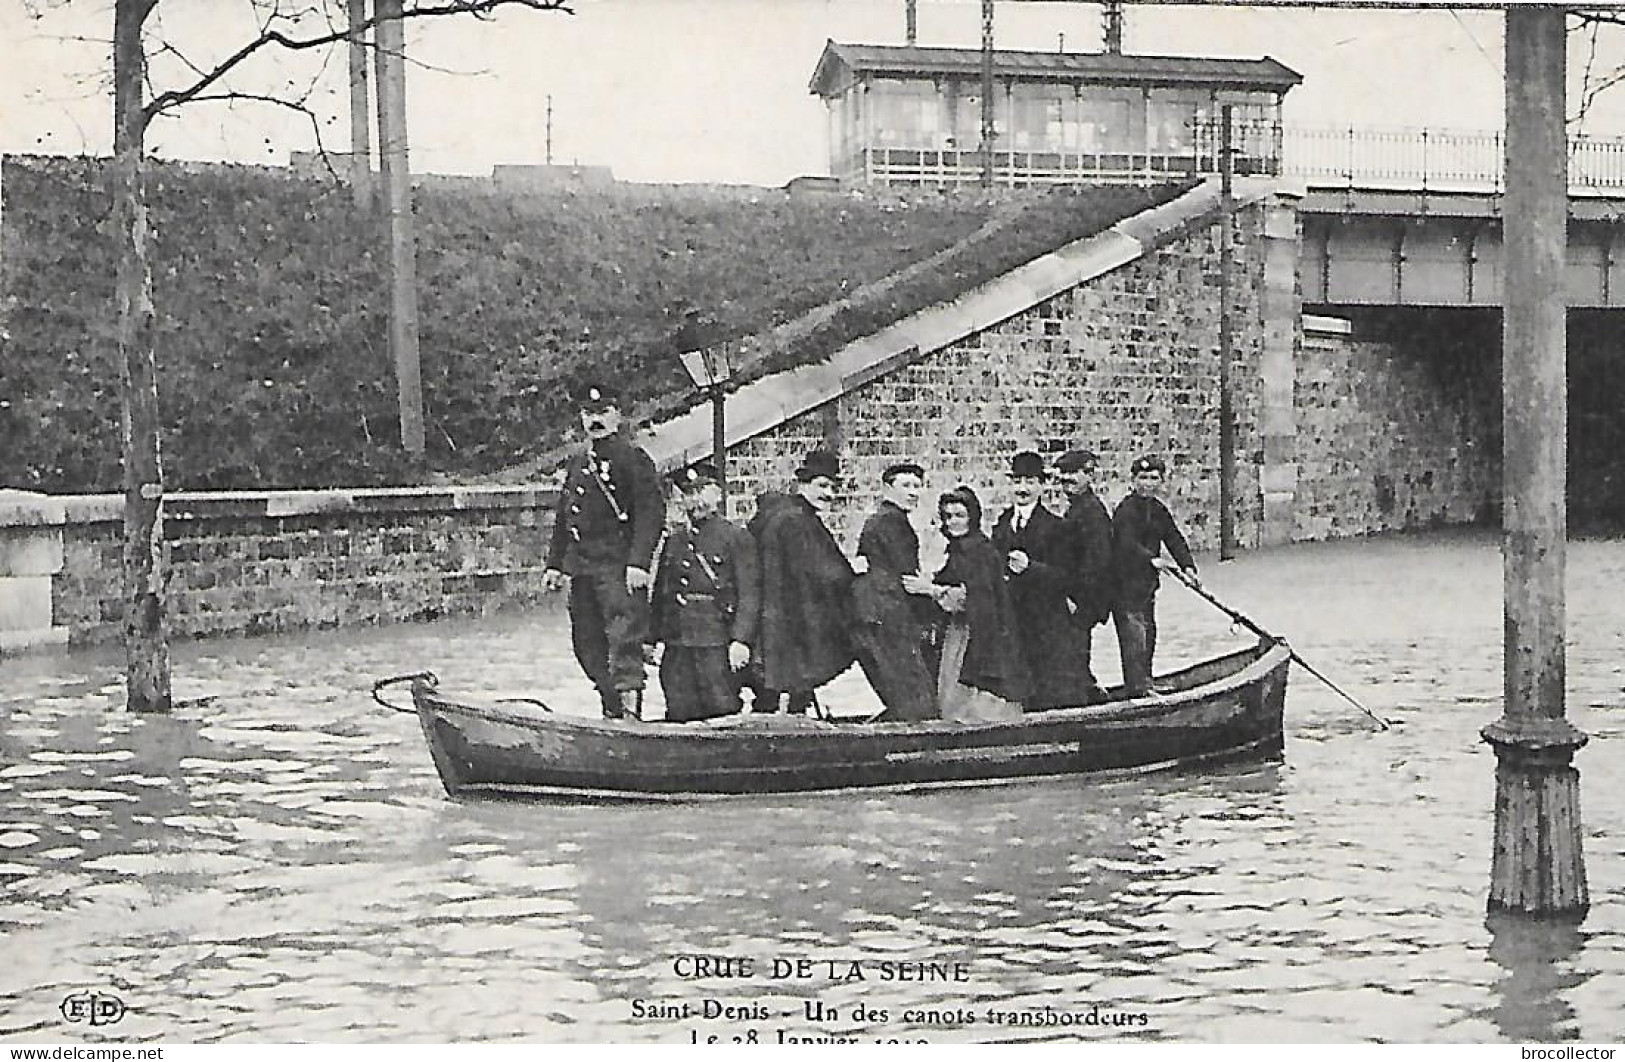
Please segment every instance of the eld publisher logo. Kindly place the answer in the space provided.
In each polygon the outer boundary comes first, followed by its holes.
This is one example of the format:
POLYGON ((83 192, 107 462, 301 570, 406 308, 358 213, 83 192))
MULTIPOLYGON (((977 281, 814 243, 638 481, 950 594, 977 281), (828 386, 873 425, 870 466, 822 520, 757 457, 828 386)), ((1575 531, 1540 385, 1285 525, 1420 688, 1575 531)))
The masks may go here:
POLYGON ((91 1026, 103 1026, 118 1023, 125 1015, 127 1009, 120 998, 109 993, 91 991, 72 994, 63 999, 60 1008, 65 1020, 71 1023, 87 1023, 91 1026))

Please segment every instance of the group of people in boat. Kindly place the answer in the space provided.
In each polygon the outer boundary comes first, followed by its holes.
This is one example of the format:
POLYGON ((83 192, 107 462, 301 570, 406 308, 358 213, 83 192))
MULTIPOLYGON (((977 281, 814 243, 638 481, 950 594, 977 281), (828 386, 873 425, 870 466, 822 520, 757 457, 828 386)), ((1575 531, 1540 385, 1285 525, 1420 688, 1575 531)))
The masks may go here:
POLYGON ((984 511, 975 490, 961 484, 936 497, 936 523, 947 543, 943 564, 931 575, 921 571, 920 541, 911 518, 925 494, 927 471, 915 461, 894 461, 882 474, 880 503, 861 528, 855 555, 848 558, 825 523, 840 484, 839 459, 817 448, 801 460, 792 490, 763 493, 747 528, 726 520, 716 469, 704 462, 679 471, 670 482, 684 518, 667 523, 667 503, 652 458, 622 435, 617 395, 605 385, 584 388, 578 408, 589 446, 566 465, 543 581, 544 590, 569 589, 568 607, 575 657, 598 692, 605 719, 641 719, 647 646, 659 646, 659 674, 668 721, 700 721, 741 712, 748 694, 755 712, 818 713, 817 690, 857 662, 883 705, 880 721, 1001 719, 1032 711, 1089 704, 1103 697, 1091 666, 1092 630, 1111 619, 1116 629, 1127 695, 1150 695, 1158 569, 1175 565, 1194 584, 1198 577, 1188 544, 1158 493, 1167 471, 1160 457, 1138 457, 1129 468, 1134 490, 1110 514, 1093 489, 1099 458, 1087 450, 1066 451, 1053 464, 1068 504, 1060 516, 1042 504, 1048 469, 1038 452, 1017 453, 1009 466, 1012 503, 984 531, 984 511))

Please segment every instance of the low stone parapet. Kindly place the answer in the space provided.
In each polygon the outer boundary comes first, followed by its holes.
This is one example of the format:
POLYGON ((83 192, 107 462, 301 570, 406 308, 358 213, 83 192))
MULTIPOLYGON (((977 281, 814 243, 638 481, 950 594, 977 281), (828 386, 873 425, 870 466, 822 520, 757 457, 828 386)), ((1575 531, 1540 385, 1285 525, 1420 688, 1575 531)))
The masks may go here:
MULTIPOLYGON (((550 485, 301 491, 177 493, 164 498, 165 539, 168 555, 167 603, 170 629, 177 638, 425 620, 442 616, 486 614, 504 605, 538 601, 556 493, 550 485)), ((20 560, 0 580, 0 635, 15 645, 108 642, 118 637, 123 607, 121 587, 123 498, 119 495, 40 496, 0 493, 0 545, 20 560), (9 624, 26 624, 30 637, 9 634, 9 624), (54 547, 27 544, 54 535, 54 547)))
POLYGON ((60 644, 68 641, 68 629, 53 622, 52 595, 53 580, 64 564, 64 508, 59 500, 40 494, 8 489, 0 491, 0 652, 60 644))

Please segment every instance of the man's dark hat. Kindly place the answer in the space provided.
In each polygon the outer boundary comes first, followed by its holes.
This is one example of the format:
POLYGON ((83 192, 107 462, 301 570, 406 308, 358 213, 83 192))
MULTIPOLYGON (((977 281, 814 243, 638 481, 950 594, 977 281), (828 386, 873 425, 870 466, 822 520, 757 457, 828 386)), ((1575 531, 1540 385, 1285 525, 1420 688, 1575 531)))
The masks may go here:
POLYGON ((821 449, 815 449, 807 454, 794 473, 798 481, 807 482, 820 477, 825 477, 835 480, 839 478, 839 460, 834 453, 821 449))
POLYGON ((1130 469, 1131 476, 1146 472, 1166 473, 1166 465, 1161 457, 1154 455, 1149 455, 1136 458, 1131 464, 1130 469))
POLYGON ((585 411, 599 411, 607 408, 619 406, 619 397, 613 389, 603 385, 594 383, 582 386, 577 393, 577 401, 579 408, 585 411))
POLYGON ((1056 462, 1056 467, 1058 471, 1066 473, 1094 467, 1098 464, 1099 458, 1094 452, 1084 449, 1066 451, 1056 462))
POLYGON ((1011 478, 1026 478, 1043 479, 1045 475, 1045 468, 1043 459, 1040 454, 1032 451, 1024 451, 1015 454, 1011 461, 1010 474, 1011 478))
POLYGON ((720 482, 715 467, 709 462, 701 462, 680 470, 672 475, 670 481, 674 488, 685 491, 694 491, 706 485, 720 482))
POLYGON ((917 463, 905 461, 890 464, 883 470, 882 481, 889 484, 896 476, 904 474, 912 474, 923 479, 925 475, 924 467, 917 463))

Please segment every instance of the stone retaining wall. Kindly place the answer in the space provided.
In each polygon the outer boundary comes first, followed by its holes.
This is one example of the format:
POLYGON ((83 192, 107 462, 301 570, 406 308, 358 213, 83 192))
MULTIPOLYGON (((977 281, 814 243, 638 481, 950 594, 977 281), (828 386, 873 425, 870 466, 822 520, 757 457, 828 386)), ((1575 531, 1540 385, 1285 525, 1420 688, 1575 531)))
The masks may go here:
MULTIPOLYGON (((1127 465, 1139 453, 1161 453, 1170 464, 1169 503, 1197 549, 1218 544, 1218 419, 1219 225, 1209 216, 1145 255, 995 325, 891 371, 730 450, 729 478, 743 495, 788 483, 800 455, 821 440, 838 443, 846 476, 846 504, 835 521, 845 542, 878 496, 880 472, 889 461, 909 456, 929 469, 928 508, 939 491, 964 482, 976 489, 991 519, 1008 500, 1008 459, 1021 448, 1038 449, 1051 460, 1073 446, 1092 449, 1102 457, 1101 494, 1110 505, 1127 492, 1127 465)), ((1236 508, 1238 534, 1245 547, 1289 540, 1296 475, 1290 451, 1292 372, 1299 340, 1295 210, 1266 201, 1238 212, 1234 229, 1234 379, 1238 446, 1236 508), (1263 473, 1268 469, 1285 502, 1266 524, 1263 473), (1284 429, 1287 444, 1265 446, 1284 429)))
POLYGON ((1501 467, 1499 348, 1475 349, 1471 345, 1369 339, 1337 319, 1315 318, 1310 320, 1296 374, 1297 448, 1301 475, 1296 510, 1296 539, 1317 540, 1484 521, 1499 510, 1501 467))

